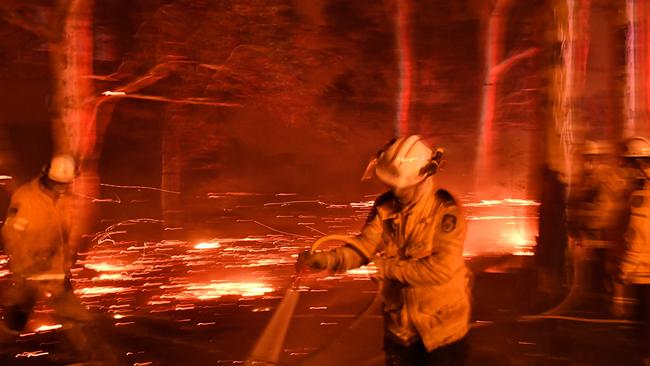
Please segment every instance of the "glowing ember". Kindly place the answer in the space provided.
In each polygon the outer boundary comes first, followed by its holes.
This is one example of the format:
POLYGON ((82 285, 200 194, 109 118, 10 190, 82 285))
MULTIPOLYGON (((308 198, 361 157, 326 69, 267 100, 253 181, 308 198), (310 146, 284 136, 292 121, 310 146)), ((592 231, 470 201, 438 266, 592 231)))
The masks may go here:
POLYGON ((111 91, 105 91, 101 93, 104 96, 120 96, 127 95, 125 94, 127 93, 118 91, 119 92, 111 91))
POLYGON ((100 272, 117 272, 130 271, 134 269, 133 266, 107 263, 87 263, 84 267, 100 272))
POLYGON ((35 329, 34 332, 38 333, 41 332, 45 332, 53 330, 62 328, 62 324, 55 324, 51 325, 42 325, 35 329))
POLYGON ((532 217, 518 216, 503 216, 495 215, 487 216, 489 215, 485 215, 483 216, 469 216, 468 215, 467 220, 471 221, 484 220, 501 220, 508 219, 512 220, 519 219, 532 219, 532 217))
POLYGON ((195 245, 194 248, 195 249, 211 249, 220 248, 221 246, 219 242, 217 241, 210 241, 206 242, 201 242, 195 245))
POLYGON ((75 293, 83 297, 90 296, 94 296, 106 294, 115 294, 130 291, 134 291, 134 289, 127 288, 121 287, 86 287, 79 289, 75 290, 75 293))
POLYGON ((15 355, 16 358, 26 357, 27 358, 38 357, 46 355, 47 355, 50 353, 40 350, 36 351, 29 351, 18 354, 15 355))
POLYGON ((478 203, 464 203, 463 205, 466 207, 484 207, 505 206, 538 206, 541 204, 537 202, 532 200, 519 199, 507 198, 502 200, 482 200, 478 203))
POLYGON ((374 206, 374 201, 364 201, 360 202, 353 202, 349 204, 350 207, 355 208, 370 208, 374 206))
POLYGON ((346 274, 358 276, 365 276, 374 274, 377 272, 377 268, 373 265, 367 265, 369 266, 359 267, 361 268, 352 269, 347 271, 346 274))
POLYGON ((93 281, 112 281, 128 279, 121 274, 119 273, 113 273, 111 274, 101 274, 100 276, 93 278, 93 281))
POLYGON ((261 259, 255 260, 255 261, 249 264, 242 265, 239 267, 255 267, 275 265, 284 264, 293 264, 295 261, 295 259, 289 258, 263 258, 261 259))

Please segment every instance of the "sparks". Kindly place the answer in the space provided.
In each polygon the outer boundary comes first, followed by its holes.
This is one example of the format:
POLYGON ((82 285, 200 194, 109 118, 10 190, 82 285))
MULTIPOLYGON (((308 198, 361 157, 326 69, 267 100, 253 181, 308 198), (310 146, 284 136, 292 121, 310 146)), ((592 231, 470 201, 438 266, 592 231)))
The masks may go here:
POLYGON ((131 291, 135 291, 132 289, 121 287, 87 287, 81 289, 75 290, 75 293, 80 295, 81 297, 85 297, 101 295, 106 294, 113 294, 131 291))
POLYGON ((43 350, 39 350, 37 351, 29 351, 18 354, 15 355, 15 358, 19 358, 24 357, 28 358, 44 356, 49 354, 49 352, 41 351, 43 350))
POLYGON ((195 249, 214 249, 222 247, 218 241, 209 241, 207 242, 201 242, 195 245, 194 248, 195 249))
POLYGON ((180 299, 184 299, 193 298, 201 300, 208 300, 217 299, 224 296, 231 295, 235 295, 243 297, 252 297, 261 296, 267 293, 274 291, 272 287, 266 284, 257 282, 223 282, 219 283, 197 284, 188 286, 185 291, 175 295, 169 295, 169 297, 180 299))
POLYGON ((101 93, 101 95, 106 96, 120 96, 127 95, 125 94, 127 93, 123 92, 105 91, 101 93))

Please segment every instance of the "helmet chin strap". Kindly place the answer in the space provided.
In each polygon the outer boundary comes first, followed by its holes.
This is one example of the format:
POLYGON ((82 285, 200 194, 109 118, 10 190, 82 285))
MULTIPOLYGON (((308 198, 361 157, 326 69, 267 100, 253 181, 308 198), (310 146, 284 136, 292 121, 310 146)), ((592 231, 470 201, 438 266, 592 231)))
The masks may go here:
POLYGON ((640 162, 639 165, 639 167, 646 181, 650 180, 650 175, 649 175, 647 170, 650 169, 650 163, 646 162, 647 163, 640 162))

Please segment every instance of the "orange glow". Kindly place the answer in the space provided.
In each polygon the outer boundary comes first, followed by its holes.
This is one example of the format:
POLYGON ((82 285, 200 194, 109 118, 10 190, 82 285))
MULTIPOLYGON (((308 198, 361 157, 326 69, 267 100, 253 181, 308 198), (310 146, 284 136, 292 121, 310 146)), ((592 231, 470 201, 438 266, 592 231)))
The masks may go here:
POLYGON ((188 286, 183 292, 175 295, 165 295, 162 297, 170 297, 178 299, 193 299, 206 300, 217 299, 223 296, 232 295, 236 295, 244 297, 248 297, 261 296, 274 290, 271 286, 263 283, 255 282, 222 282, 218 283, 196 284, 188 286))
MULTIPOLYGON (((293 264, 296 260, 292 258, 262 258, 251 263, 237 266, 236 267, 253 267, 266 266, 282 264, 289 264, 289 263, 293 264)), ((234 267, 236 266, 226 266, 229 267, 234 267)))
POLYGON ((465 247, 465 256, 473 256, 485 253, 507 253, 515 255, 534 255, 533 249, 536 243, 535 238, 537 227, 538 214, 537 209, 540 204, 532 200, 508 198, 504 199, 482 200, 478 202, 468 202, 463 204, 467 209, 468 234, 465 247))
POLYGON ((515 249, 513 252, 514 255, 532 256, 534 253, 532 249, 536 241, 527 233, 523 233, 519 231, 514 231, 514 230, 506 234, 501 234, 505 239, 512 244, 515 249))

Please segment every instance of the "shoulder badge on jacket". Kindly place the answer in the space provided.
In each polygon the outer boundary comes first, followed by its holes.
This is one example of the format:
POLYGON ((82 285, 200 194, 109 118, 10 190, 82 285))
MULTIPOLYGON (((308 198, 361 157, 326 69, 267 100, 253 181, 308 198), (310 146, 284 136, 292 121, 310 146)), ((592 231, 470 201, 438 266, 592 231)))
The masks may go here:
POLYGON ((457 220, 455 216, 450 214, 445 214, 447 215, 444 215, 441 223, 441 227, 443 231, 443 232, 448 233, 452 232, 455 229, 457 220))

